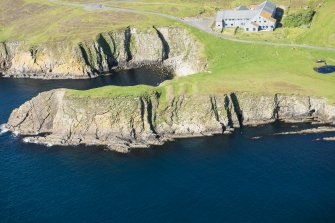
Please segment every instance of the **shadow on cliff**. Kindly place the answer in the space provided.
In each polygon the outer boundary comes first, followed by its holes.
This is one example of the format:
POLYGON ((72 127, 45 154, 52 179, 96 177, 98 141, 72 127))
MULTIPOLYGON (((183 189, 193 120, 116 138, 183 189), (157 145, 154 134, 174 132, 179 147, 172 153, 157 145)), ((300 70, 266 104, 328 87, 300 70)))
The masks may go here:
POLYGON ((170 50, 169 44, 168 43, 163 34, 154 26, 153 27, 156 31, 158 36, 162 43, 162 60, 165 60, 169 58, 170 50))
MULTIPOLYGON (((118 65, 118 63, 114 55, 115 50, 116 51, 115 47, 115 43, 113 42, 113 45, 114 49, 112 50, 110 45, 107 41, 103 36, 104 35, 100 34, 97 40, 97 41, 99 45, 102 49, 102 50, 107 57, 107 61, 108 69, 111 71, 113 67, 118 65)), ((113 40, 111 37, 111 41, 113 41, 113 40)))
POLYGON ((231 95, 230 95, 233 105, 235 113, 237 116, 240 127, 244 126, 243 125, 243 114, 241 109, 239 103, 238 99, 235 93, 231 93, 231 95))

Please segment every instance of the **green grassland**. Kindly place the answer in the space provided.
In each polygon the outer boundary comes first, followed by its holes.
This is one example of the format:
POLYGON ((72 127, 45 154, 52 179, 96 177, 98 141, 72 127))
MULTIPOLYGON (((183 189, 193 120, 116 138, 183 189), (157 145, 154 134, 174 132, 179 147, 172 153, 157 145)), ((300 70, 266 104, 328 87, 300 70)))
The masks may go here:
MULTIPOLYGON (((123 28, 127 26, 146 27, 154 25, 173 25, 178 23, 159 16, 144 14, 129 13, 105 10, 93 11, 89 11, 85 10, 81 7, 71 6, 64 6, 50 2, 47 0, 2 0, 0 3, 1 12, 0 21, 0 41, 13 40, 23 40, 35 43, 39 43, 47 41, 54 41, 65 40, 77 42, 84 39, 93 38, 98 33, 123 28)), ((335 47, 335 17, 334 13, 335 5, 335 0, 272 0, 279 6, 283 6, 287 7, 286 14, 300 10, 306 6, 317 10, 317 12, 310 28, 279 28, 273 32, 249 33, 227 29, 223 34, 234 36, 240 39, 245 39, 289 43, 296 43, 311 44, 321 46, 335 47)), ((214 1, 208 0, 173 0, 169 1, 165 0, 141 0, 127 1, 117 0, 113 1, 97 0, 64 0, 64 2, 81 3, 99 3, 109 6, 164 13, 181 17, 196 16, 214 16, 217 10, 227 8, 231 8, 242 4, 246 5, 259 4, 262 0, 218 0, 214 1)))
MULTIPOLYGON (((158 12, 169 14, 182 17, 204 15, 213 15, 217 10, 221 9, 232 8, 241 5, 256 5, 260 4, 263 0, 199 0, 131 0, 133 1, 115 0, 110 1, 104 0, 68 0, 69 2, 80 3, 99 3, 115 7, 120 7, 147 11, 158 12)), ((304 6, 312 6, 321 0, 272 0, 275 4, 289 6, 293 10, 299 9, 304 6)))
POLYGON ((189 29, 204 45, 204 52, 208 58, 209 62, 208 71, 199 74, 178 78, 165 82, 158 87, 138 86, 134 88, 107 87, 94 89, 87 91, 73 91, 71 94, 91 96, 118 95, 126 95, 146 91, 156 90, 161 92, 168 97, 175 95, 222 94, 235 91, 269 95, 277 93, 320 96, 328 98, 331 103, 335 103, 335 76, 318 74, 313 69, 316 60, 320 58, 327 59, 328 63, 335 64, 335 53, 331 52, 297 48, 279 47, 234 43, 214 37, 210 35, 194 29, 189 29))
POLYGON ((208 72, 197 75, 177 79, 164 83, 163 86, 173 85, 174 88, 178 88, 182 91, 196 93, 202 92, 205 93, 218 92, 223 93, 233 91, 247 91, 264 94, 283 93, 309 95, 327 96, 335 102, 335 76, 317 74, 313 69, 316 60, 320 58, 327 59, 328 63, 335 64, 335 53, 306 49, 287 47, 264 46, 238 43, 234 43, 216 38, 197 31, 193 31, 196 36, 205 44, 205 52, 209 61, 209 65, 208 72))
MULTIPOLYGON (((230 29, 226 29, 223 33, 227 35, 234 36, 235 38, 253 40, 274 42, 289 43, 297 43, 314 45, 321 46, 335 47, 335 0, 328 0, 324 1, 317 1, 312 4, 311 2, 309 6, 317 11, 309 28, 300 27, 294 28, 290 28, 284 27, 278 28, 273 32, 246 33, 240 30, 230 29), (319 5, 320 3, 320 7, 316 7, 319 5)), ((290 9, 290 12, 294 12, 299 9, 290 9)), ((282 19, 285 20, 285 15, 282 19)))
POLYGON ((18 41, 26 41, 32 44, 37 44, 50 41, 67 41, 78 42, 87 39, 93 39, 98 33, 115 30, 129 26, 135 26, 139 28, 152 26, 157 24, 166 25, 174 24, 173 22, 162 17, 138 14, 112 11, 87 11, 80 7, 64 6, 51 3, 46 0, 5 0, 0 2, 0 6, 3 10, 0 17, 0 42, 13 40, 18 41))
MULTIPOLYGON (((221 94, 234 91, 250 92, 256 94, 271 94, 278 93, 308 95, 327 97, 331 103, 335 103, 335 75, 324 75, 316 73, 313 69, 316 59, 326 59, 329 64, 335 65, 335 52, 288 47, 257 45, 232 42, 218 38, 190 27, 186 27, 203 45, 203 53, 208 59, 208 70, 201 73, 164 82, 158 87, 141 86, 131 87, 116 87, 112 86, 84 91, 71 91, 71 94, 80 96, 137 95, 156 90, 168 97, 181 94, 221 94)), ((110 11, 86 11, 82 8, 56 5, 45 0, 6 0, 0 2, 0 6, 5 9, 1 17, 0 23, 2 27, 0 34, 0 41, 11 40, 22 40, 32 43, 65 40, 77 42, 81 40, 94 37, 98 33, 113 30, 127 26, 146 27, 154 25, 175 25, 186 26, 173 21, 156 16, 110 11)), ((298 34, 286 41, 297 41, 301 43, 330 46, 335 46, 334 30, 335 25, 334 0, 327 0, 318 11, 310 29, 298 30, 298 34)), ((207 12, 214 11, 219 7, 234 6, 244 3, 248 4, 259 3, 259 1, 247 0, 189 1, 174 0, 170 1, 158 0, 161 8, 152 8, 152 0, 141 0, 142 3, 147 2, 143 9, 171 13, 172 6, 178 9, 175 15, 193 16, 201 9, 208 6, 207 12)), ((292 8, 300 9, 303 5, 314 4, 317 1, 302 0, 291 0, 292 8)), ((263 32, 257 38, 262 39, 266 38, 270 41, 276 38, 269 36, 261 36, 263 32)), ((274 1, 281 4, 288 4, 289 0, 274 1)), ((141 9, 141 4, 129 3, 124 4, 133 4, 137 9, 141 9)), ((112 5, 117 7, 119 3, 112 5)), ((276 31, 271 35, 277 35, 276 31)))

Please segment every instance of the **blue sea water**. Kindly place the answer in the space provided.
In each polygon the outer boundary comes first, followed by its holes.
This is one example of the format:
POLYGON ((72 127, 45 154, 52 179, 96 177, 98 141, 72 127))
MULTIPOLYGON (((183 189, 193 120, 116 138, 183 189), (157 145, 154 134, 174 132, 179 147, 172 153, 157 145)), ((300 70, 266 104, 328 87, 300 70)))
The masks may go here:
MULTIPOLYGON (((5 133, 0 135, 0 222, 191 222, 335 222, 335 143, 314 140, 331 134, 287 135, 273 136, 273 133, 289 130, 293 125, 279 123, 253 128, 243 128, 230 135, 185 139, 181 139, 148 149, 137 149, 128 154, 122 154, 106 151, 101 147, 46 147, 39 145, 23 143, 21 138, 5 133), (259 139, 250 139, 256 136, 263 136, 259 139)), ((5 123, 11 110, 42 91, 59 87, 67 87, 84 89, 101 85, 99 79, 82 81, 51 81, 8 79, 0 79, 0 120, 5 123)), ((129 81, 121 85, 134 84, 139 82, 129 81)), ((307 123, 293 128, 309 127, 307 123)), ((115 84, 115 82, 106 81, 106 84, 115 84)))

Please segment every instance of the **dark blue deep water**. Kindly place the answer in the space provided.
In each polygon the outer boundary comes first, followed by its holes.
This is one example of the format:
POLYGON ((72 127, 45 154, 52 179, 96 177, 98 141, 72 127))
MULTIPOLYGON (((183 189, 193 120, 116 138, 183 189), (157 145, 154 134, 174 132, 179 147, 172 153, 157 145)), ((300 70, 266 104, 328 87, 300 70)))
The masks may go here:
MULTIPOLYGON (((24 144, 20 137, 15 137, 8 133, 0 135, 0 222, 182 222, 335 222, 335 142, 315 141, 316 138, 333 135, 327 134, 293 135, 273 136, 272 133, 285 131, 293 127, 287 124, 278 123, 255 128, 243 128, 230 135, 188 139, 182 139, 149 149, 134 150, 129 154, 120 154, 95 147, 54 147, 48 148, 38 145, 24 144), (255 136, 264 136, 256 140, 250 138, 255 136)), ((112 82, 109 77, 93 80, 55 81, 0 79, 0 119, 2 123, 6 122, 11 110, 42 91, 60 87, 83 89, 109 84, 128 85, 140 83, 137 76, 147 72, 133 71, 138 74, 126 73, 112 82), (137 81, 119 81, 126 77, 135 78, 137 81)), ((297 128, 309 126, 305 123, 297 128)))
POLYGON ((314 68, 315 71, 322 74, 330 74, 335 72, 335 66, 330 65, 327 65, 323 66, 314 68))

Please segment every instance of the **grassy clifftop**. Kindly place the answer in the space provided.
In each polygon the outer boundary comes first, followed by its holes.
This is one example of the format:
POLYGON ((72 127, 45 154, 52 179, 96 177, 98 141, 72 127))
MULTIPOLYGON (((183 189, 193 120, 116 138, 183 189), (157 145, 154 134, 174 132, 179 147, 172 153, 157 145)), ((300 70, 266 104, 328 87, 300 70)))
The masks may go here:
POLYGON ((88 11, 81 7, 60 5, 44 0, 2 0, 0 3, 0 8, 7 10, 1 10, 0 23, 0 42, 12 40, 13 41, 26 41, 32 44, 39 44, 43 42, 58 41, 67 41, 76 43, 86 39, 92 39, 99 33, 124 28, 128 26, 135 26, 139 28, 144 27, 148 27, 159 24, 164 25, 174 23, 162 17, 138 14, 112 11, 88 11))
POLYGON ((312 68, 318 65, 314 62, 320 58, 327 59, 328 63, 335 64, 335 53, 331 52, 289 47, 279 47, 234 43, 220 39, 196 30, 189 29, 204 44, 205 54, 207 55, 209 64, 208 70, 205 72, 164 82, 162 85, 156 88, 146 86, 142 86, 122 88, 113 86, 89 90, 90 91, 72 91, 77 95, 92 96, 115 95, 141 94, 146 91, 159 90, 165 95, 167 99, 172 96, 186 94, 190 95, 213 94, 221 94, 236 91, 270 95, 277 93, 319 96, 328 98, 330 102, 335 103, 335 75, 325 75, 316 73, 312 68))
MULTIPOLYGON (((86 39, 93 38, 98 33, 123 28, 128 26, 145 27, 156 25, 177 25, 177 22, 163 17, 140 13, 129 13, 120 11, 102 10, 86 10, 83 6, 67 5, 62 5, 46 0, 3 0, 0 3, 2 9, 0 19, 0 42, 8 40, 23 40, 28 41, 34 44, 42 42, 66 40, 76 42, 86 39)), ((318 10, 316 14, 310 29, 302 28, 281 28, 273 32, 255 34, 239 32, 237 34, 233 31, 225 33, 229 35, 235 33, 237 38, 281 42, 291 42, 335 47, 335 43, 334 39, 335 35, 335 18, 334 13, 335 1, 331 0, 271 0, 278 5, 287 7, 286 13, 297 11, 305 7, 309 7, 318 10)), ((64 2, 71 3, 100 3, 106 6, 140 10, 141 11, 146 11, 163 13, 180 17, 197 16, 214 16, 216 11, 220 9, 231 8, 242 4, 247 5, 258 5, 262 0, 223 0, 211 1, 189 0, 185 1, 177 0, 145 0, 123 1, 118 0, 110 2, 101 0, 64 0, 64 2)))
MULTIPOLYGON (((157 88, 142 86, 122 88, 116 87, 108 87, 83 91, 73 91, 73 95, 81 95, 88 96, 140 94, 149 91, 158 90, 168 98, 170 95, 189 94, 217 94, 235 91, 244 91, 259 94, 268 94, 279 93, 321 96, 327 97, 331 102, 335 103, 335 76, 318 74, 313 69, 316 59, 326 59, 329 64, 335 65, 335 53, 331 52, 289 47, 281 47, 257 45, 239 43, 223 40, 197 30, 187 27, 192 34, 204 44, 204 53, 208 59, 208 71, 202 73, 165 82, 157 88)), ((182 25, 161 17, 130 13, 111 11, 86 11, 80 7, 72 7, 56 5, 47 1, 35 0, 6 0, 0 2, 1 7, 9 10, 4 10, 0 21, 2 28, 0 35, 0 41, 9 40, 24 40, 35 44, 40 42, 64 40, 75 41, 91 38, 100 32, 108 31, 131 25, 138 27, 146 27, 154 25, 182 25)), ((320 45, 334 46, 335 42, 334 36, 335 16, 333 10, 335 2, 328 0, 316 16, 311 28, 299 36, 299 42, 320 45)), ((143 0, 141 4, 118 2, 112 5, 116 7, 120 4, 133 4, 140 10, 143 4, 144 10, 170 10, 172 6, 178 9, 176 15, 193 15, 197 8, 210 7, 212 11, 217 7, 223 7, 245 3, 249 5, 260 1, 237 1, 233 0, 229 1, 183 1, 175 0, 171 2, 160 0, 156 2, 149 0, 143 0)), ((303 0, 292 0, 291 5, 298 8, 316 1, 303 0)), ((274 1, 278 4, 286 4, 291 1, 274 1)))
POLYGON ((249 91, 262 94, 283 93, 308 95, 325 96, 335 102, 335 76, 319 74, 312 69, 318 65, 314 62, 319 58, 325 58, 331 64, 335 64, 335 53, 322 51, 288 47, 265 46, 237 43, 222 40, 194 30, 194 34, 205 44, 206 55, 208 56, 209 64, 208 72, 167 82, 164 86, 172 86, 180 91, 199 93, 197 92, 204 92, 209 93, 214 92, 249 91))

